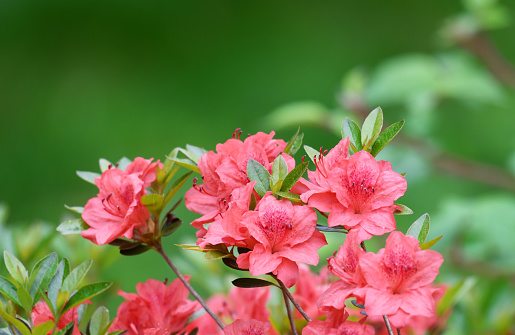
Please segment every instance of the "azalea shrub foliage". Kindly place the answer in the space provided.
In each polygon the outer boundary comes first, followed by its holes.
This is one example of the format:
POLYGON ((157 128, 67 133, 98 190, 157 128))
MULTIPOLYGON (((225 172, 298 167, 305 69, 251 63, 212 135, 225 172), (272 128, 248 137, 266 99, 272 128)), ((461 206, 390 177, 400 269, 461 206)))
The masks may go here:
POLYGON ((404 120, 383 129, 383 115, 378 107, 369 114, 361 127, 347 117, 342 125, 342 139, 329 150, 317 149, 302 144, 303 136, 299 131, 287 142, 262 132, 242 138, 239 129, 224 143, 217 144, 213 152, 187 144, 186 149, 176 148, 162 161, 138 157, 131 161, 125 158, 114 164, 100 159, 101 174, 79 171, 77 175, 98 187, 98 194, 81 207, 67 207, 82 217, 64 222, 57 229, 63 234, 78 234, 96 244, 117 246, 123 255, 137 255, 152 249, 163 257, 178 277, 170 283, 151 278, 135 287, 136 293, 118 292, 125 300, 112 320, 106 307, 92 308, 90 299, 108 289, 111 283, 102 282, 79 286, 93 262, 87 261, 72 269, 67 259, 52 253, 37 263, 30 273, 12 253, 4 252, 5 263, 11 278, 0 277, 0 315, 7 327, 0 329, 0 335, 66 335, 143 334, 147 335, 272 334, 437 334, 443 331, 448 311, 437 311, 436 306, 445 294, 445 285, 434 283, 443 260, 439 253, 430 249, 440 238, 426 242, 429 230, 429 214, 421 215, 405 233, 397 230, 395 216, 413 214, 408 207, 396 201, 406 193, 407 185, 404 175, 394 171, 390 163, 374 158, 401 130, 404 120), (185 249, 205 253, 205 259, 242 272, 242 276, 232 282, 235 286, 227 295, 217 294, 206 299, 202 298, 189 283, 190 276, 183 276, 163 249, 163 239, 180 228, 182 221, 173 214, 180 201, 172 205, 171 201, 193 174, 192 185, 185 193, 184 204, 188 210, 201 215, 190 224, 197 229, 195 245, 177 245, 185 249), (318 274, 310 266, 320 265, 319 249, 327 244, 326 234, 337 234, 341 243, 318 274), (285 320, 278 320, 267 306, 274 293, 284 299, 285 320), (386 234, 385 246, 376 253, 366 251, 367 240, 386 234), (307 155, 297 162, 292 156, 303 147, 307 155))

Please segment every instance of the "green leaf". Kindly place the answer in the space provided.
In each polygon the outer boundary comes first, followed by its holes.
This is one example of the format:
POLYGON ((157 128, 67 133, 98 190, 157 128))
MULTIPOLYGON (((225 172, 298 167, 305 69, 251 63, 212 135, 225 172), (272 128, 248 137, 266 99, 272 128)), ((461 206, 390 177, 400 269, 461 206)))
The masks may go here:
POLYGON ((79 214, 82 214, 84 210, 84 207, 74 206, 69 206, 65 204, 64 207, 69 210, 79 214))
POLYGON ((279 286, 273 283, 262 279, 256 278, 239 278, 232 281, 232 284, 237 287, 244 288, 252 288, 259 287, 274 286, 278 287, 279 286))
POLYGON ((30 331, 25 324, 25 323, 19 320, 6 312, 5 307, 0 301, 0 317, 6 321, 7 323, 12 325, 17 328, 18 331, 23 335, 31 335, 30 331))
POLYGON ((143 195, 141 198, 141 202, 148 210, 156 220, 162 209, 164 196, 159 194, 146 194, 148 195, 143 195))
POLYGON ((169 212, 166 217, 166 220, 163 225, 161 229, 161 235, 163 236, 167 236, 173 234, 182 224, 182 220, 181 220, 173 214, 174 213, 169 212))
POLYGON ((92 264, 92 260, 87 260, 76 267, 64 280, 61 289, 62 292, 67 292, 72 293, 78 286, 82 280, 83 280, 90 269, 92 264))
POLYGON ((306 171, 309 163, 305 162, 300 164, 290 171, 284 180, 281 189, 281 191, 285 192, 289 192, 292 187, 293 187, 306 171))
POLYGON ((228 257, 230 257, 233 255, 229 252, 227 252, 219 250, 211 250, 206 253, 205 254, 205 258, 209 260, 215 260, 228 257))
POLYGON ((393 204, 396 206, 401 208, 400 210, 397 208, 395 209, 394 214, 397 215, 408 215, 413 214, 413 211, 408 207, 404 205, 400 204, 393 204))
POLYGON ((330 227, 322 225, 317 224, 316 227, 317 230, 325 232, 329 232, 346 233, 344 234, 348 233, 348 230, 344 229, 345 228, 330 227))
POLYGON ((429 214, 425 213, 414 222, 409 228, 406 234, 414 237, 417 238, 420 244, 423 244, 425 241, 429 232, 430 226, 430 219, 429 214))
POLYGON ((83 231, 89 228, 89 227, 85 222, 83 219, 79 218, 75 219, 69 220, 63 222, 57 227, 57 231, 58 231, 63 235, 79 234, 83 231))
POLYGON ((194 160, 197 164, 201 157, 201 156, 208 152, 203 148, 195 146, 188 144, 186 144, 186 147, 187 151, 191 153, 196 159, 196 161, 194 160))
POLYGON ((197 164, 193 161, 187 158, 179 158, 166 156, 169 160, 178 164, 190 170, 195 172, 200 173, 200 171, 196 165, 197 164))
POLYGON ((33 302, 32 298, 30 294, 26 289, 22 287, 18 287, 17 291, 18 299, 19 303, 20 301, 20 305, 28 314, 32 310, 32 306, 33 302))
POLYGON ((56 335, 71 335, 73 332, 74 327, 75 323, 73 320, 72 322, 66 325, 63 329, 56 333, 56 335))
POLYGON ((119 169, 125 171, 125 170, 129 164, 130 165, 132 162, 132 161, 126 157, 122 157, 116 164, 118 168, 119 169))
POLYGON ((9 280, 6 278, 2 276, 0 276, 0 291, 7 299, 12 301, 18 305, 20 305, 17 294, 16 290, 17 290, 16 286, 9 280))
POLYGON ((199 252, 204 252, 204 249, 202 249, 198 246, 193 244, 174 244, 177 246, 182 248, 186 250, 198 251, 199 252))
POLYGON ((271 186, 272 186, 276 185, 279 181, 284 180, 288 173, 288 167, 285 159, 280 155, 274 160, 272 167, 271 186))
POLYGON ((188 179, 191 176, 192 172, 188 172, 174 181, 174 182, 166 193, 163 203, 164 207, 180 189, 185 183, 188 179))
POLYGON ((429 249, 440 240, 443 236, 444 235, 440 235, 440 236, 436 238, 426 242, 420 245, 421 250, 425 250, 429 249))
POLYGON ((62 285, 64 276, 65 276, 65 268, 66 266, 64 258, 58 265, 57 268, 56 272, 52 278, 48 287, 48 298, 51 303, 51 308, 56 308, 57 297, 62 285))
POLYGON ((247 269, 243 269, 239 268, 237 262, 232 258, 222 258, 222 262, 227 266, 230 268, 241 271, 250 271, 247 269))
POLYGON ((320 152, 307 145, 304 145, 304 149, 306 153, 311 160, 312 162, 316 164, 316 158, 319 154, 320 156, 320 152))
POLYGON ((32 329, 32 335, 46 335, 54 326, 55 325, 53 321, 51 320, 50 320, 36 326, 32 329))
POLYGON ((105 306, 101 306, 94 312, 91 318, 89 326, 90 335, 104 335, 107 330, 107 325, 108 327, 110 321, 109 312, 105 306))
POLYGON ((295 155, 291 153, 290 153, 296 141, 300 131, 300 127, 298 127, 297 131, 287 143, 287 144, 283 152, 291 156, 295 155))
POLYGON ((120 254, 127 256, 139 255, 151 249, 150 248, 148 245, 140 244, 131 248, 125 249, 121 249, 120 247, 120 254))
POLYGON ((44 302, 46 303, 54 318, 54 321, 57 317, 57 314, 55 308, 55 304, 52 303, 45 292, 43 292, 40 288, 39 293, 39 295, 44 302))
POLYGON ((296 154, 300 148, 302 146, 304 133, 301 133, 295 140, 295 141, 292 147, 289 152, 289 155, 292 156, 296 154))
POLYGON ((451 287, 446 291, 444 296, 438 304, 436 309, 438 315, 442 315, 450 309, 460 301, 472 288, 477 282, 477 277, 469 277, 462 280, 456 284, 451 287))
POLYGON ((91 184, 96 185, 95 182, 95 178, 97 178, 101 176, 100 174, 92 172, 84 171, 76 171, 76 174, 82 179, 91 184))
POLYGON ((7 251, 4 251, 4 260, 8 271, 15 281, 19 283, 22 287, 26 283, 28 279, 28 275, 27 271, 24 266, 14 255, 7 251))
POLYGON ((288 192, 276 192, 274 193, 282 197, 290 200, 296 202, 302 203, 302 200, 300 199, 300 195, 294 193, 288 192))
POLYGON ((87 285, 78 290, 73 296, 71 296, 67 303, 66 303, 62 312, 64 314, 68 310, 74 307, 79 305, 84 302, 101 293, 108 289, 113 283, 107 282, 99 282, 93 284, 87 285))
POLYGON ((111 168, 115 165, 111 163, 111 162, 106 159, 102 158, 100 158, 99 161, 99 166, 102 173, 107 170, 108 170, 111 165, 111 168))
POLYGON ((247 174, 250 181, 256 181, 254 188, 258 194, 262 197, 264 196, 266 192, 270 190, 270 175, 267 169, 262 165, 253 159, 249 158, 247 165, 247 174))
POLYGON ((375 108, 367 117, 364 122, 362 128, 361 137, 362 143, 364 150, 371 148, 374 143, 378 137, 381 131, 383 123, 383 113, 380 107, 375 108))
POLYGON ((372 147, 372 149, 370 152, 374 157, 390 142, 391 142, 394 137, 399 133, 403 126, 405 122, 405 120, 403 120, 398 122, 391 125, 387 128, 380 134, 375 142, 372 147))
POLYGON ((362 150, 361 137, 361 131, 358 125, 354 121, 347 117, 343 121, 341 128, 341 133, 343 139, 348 137, 351 145, 351 154, 362 150))
POLYGON ((83 320, 85 320, 84 318, 88 309, 88 304, 81 304, 77 309, 77 321, 80 328, 82 328, 82 324, 83 320))
POLYGON ((272 192, 276 194, 278 192, 280 192, 281 186, 282 188, 283 180, 279 180, 275 185, 272 185, 271 190, 272 192))

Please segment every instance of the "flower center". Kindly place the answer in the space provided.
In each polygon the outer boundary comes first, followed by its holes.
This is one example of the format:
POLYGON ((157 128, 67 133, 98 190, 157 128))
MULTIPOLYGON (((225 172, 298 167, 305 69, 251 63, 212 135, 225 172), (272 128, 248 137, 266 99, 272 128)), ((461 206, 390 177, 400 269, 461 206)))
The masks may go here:
POLYGON ((353 202, 356 215, 362 213, 362 208, 367 202, 375 192, 374 184, 372 184, 372 179, 368 171, 353 171, 347 181, 343 181, 343 184, 345 184, 353 202))
POLYGON ((287 231, 292 229, 291 219, 285 211, 279 210, 270 210, 265 212, 260 221, 261 225, 260 227, 263 232, 266 236, 269 242, 273 252, 274 247, 280 243, 283 239, 287 231))
POLYGON ((402 246, 395 249, 388 251, 383 258, 383 270, 388 280, 392 285, 393 293, 400 293, 404 283, 416 273, 418 269, 411 254, 406 251, 402 246))

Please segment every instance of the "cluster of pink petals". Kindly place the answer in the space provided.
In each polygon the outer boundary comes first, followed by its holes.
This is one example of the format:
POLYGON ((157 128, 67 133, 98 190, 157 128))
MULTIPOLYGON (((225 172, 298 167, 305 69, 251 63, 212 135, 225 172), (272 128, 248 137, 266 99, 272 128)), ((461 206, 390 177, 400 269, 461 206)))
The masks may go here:
MULTIPOLYGON (((48 321, 55 321, 54 317, 48 306, 45 301, 39 301, 34 307, 31 314, 33 325, 36 326, 44 323, 48 321)), ((56 330, 59 331, 63 329, 72 322, 75 322, 73 329, 72 335, 81 335, 78 326, 78 306, 72 308, 66 312, 60 317, 56 330)), ((51 334, 50 330, 47 334, 51 334)))
POLYGON ((328 314, 324 321, 316 320, 309 322, 303 330, 301 335, 318 335, 322 334, 329 335, 373 335, 375 332, 372 326, 346 320, 350 315, 343 310, 332 309, 328 314))
POLYGON ((247 246, 251 251, 240 254, 237 259, 237 263, 240 268, 249 269, 250 273, 255 276, 272 273, 288 287, 293 286, 299 277, 299 271, 297 261, 313 265, 318 264, 319 258, 318 249, 327 244, 325 236, 316 229, 317 216, 313 209, 306 206, 294 205, 287 199, 278 200, 269 193, 263 197, 254 211, 249 211, 242 216, 242 223, 248 230, 252 238, 247 242, 247 246))
MULTIPOLYGON (((249 181, 247 174, 247 163, 251 158, 262 164, 267 170, 271 172, 272 162, 284 149, 286 144, 283 140, 273 139, 274 133, 266 134, 261 132, 254 135, 248 136, 243 142, 235 135, 224 143, 217 144, 216 152, 210 151, 203 155, 197 165, 202 177, 203 184, 195 184, 185 195, 185 204, 188 209, 203 216, 195 220, 190 224, 198 229, 197 236, 202 238, 208 232, 204 225, 213 222, 217 218, 222 219, 224 213, 236 199, 236 190, 247 185, 249 181)), ((295 164, 292 157, 282 154, 291 169, 295 164)))
POLYGON ((111 168, 103 172, 101 176, 95 179, 95 183, 99 190, 97 197, 89 199, 81 216, 90 228, 80 234, 85 238, 91 240, 94 244, 103 245, 121 237, 132 238, 134 228, 145 231, 150 214, 145 206, 141 204, 141 197, 146 194, 146 189, 156 178, 156 171, 159 161, 152 163, 152 159, 145 159, 138 157, 126 167, 125 172, 117 168, 111 168))
POLYGON ((128 335, 168 335, 175 332, 181 331, 185 326, 186 321, 192 313, 201 308, 198 302, 188 300, 189 291, 179 279, 176 279, 167 286, 162 282, 153 279, 149 279, 144 283, 137 284, 136 288, 138 293, 126 293, 119 290, 119 294, 127 300, 119 306, 116 317, 108 332, 120 330, 128 330, 128 335))
POLYGON ((339 226, 358 231, 357 238, 359 242, 370 238, 375 235, 381 235, 395 230, 396 225, 393 213, 396 208, 394 201, 404 194, 407 187, 406 180, 399 174, 393 171, 390 163, 385 161, 377 161, 369 152, 361 151, 348 158, 348 139, 344 139, 324 157, 322 153, 318 157, 316 172, 308 172, 309 181, 301 180, 302 186, 297 187, 297 191, 302 191, 301 199, 320 211, 329 213, 328 225, 332 227, 339 226))
POLYGON ((224 328, 224 335, 264 335, 269 334, 268 331, 272 325, 269 321, 265 322, 254 320, 245 321, 241 320, 236 320, 236 321, 224 328))
MULTIPOLYGON (((295 287, 294 297, 301 307, 311 319, 318 319, 325 315, 325 313, 319 310, 317 306, 317 302, 320 296, 329 288, 330 284, 333 280, 333 277, 327 268, 322 269, 318 275, 312 272, 309 266, 301 263, 299 266, 299 277, 295 287)), ((297 319, 303 319, 303 316, 295 309, 294 314, 297 319)))
MULTIPOLYGON (((226 323, 231 323, 236 320, 245 321, 249 321, 253 320, 261 322, 265 324, 269 321, 270 313, 266 306, 270 296, 270 291, 268 287, 252 288, 244 288, 234 287, 229 293, 228 297, 218 294, 210 298, 207 302, 210 309, 222 320, 226 323)), ((193 329, 198 328, 198 335, 217 335, 224 334, 213 319, 206 313, 187 326, 186 331, 191 332, 193 329)), ((272 328, 270 332, 277 335, 277 332, 272 328)))
POLYGON ((444 291, 441 287, 436 287, 432 284, 439 272, 443 259, 439 253, 431 250, 421 250, 417 239, 411 236, 406 236, 400 232, 396 231, 391 233, 386 242, 386 247, 375 254, 371 252, 366 253, 357 248, 356 239, 346 242, 340 249, 337 255, 329 260, 329 270, 339 278, 319 299, 319 308, 326 310, 333 308, 342 310, 345 306, 345 299, 349 297, 355 297, 358 303, 364 303, 367 315, 371 317, 387 315, 393 327, 401 328, 405 326, 410 318, 420 317, 431 318, 435 316, 435 301, 443 295, 444 291))

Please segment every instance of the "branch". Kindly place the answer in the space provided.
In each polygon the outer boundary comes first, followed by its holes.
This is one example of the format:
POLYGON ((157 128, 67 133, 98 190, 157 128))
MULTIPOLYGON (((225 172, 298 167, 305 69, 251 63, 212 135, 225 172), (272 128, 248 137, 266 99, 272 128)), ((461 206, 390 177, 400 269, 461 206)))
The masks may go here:
POLYGON ((275 276, 274 277, 279 284, 284 295, 292 302, 295 307, 309 323, 310 322, 312 321, 310 317, 305 312, 291 294, 287 287, 286 287, 284 283, 275 276))
POLYGON ((386 315, 383 315, 383 319, 387 328, 388 332, 389 335, 394 335, 388 318, 386 315))
POLYGON ((290 325, 292 332, 293 335, 298 335, 298 334, 293 317, 293 316, 289 300, 284 290, 283 291, 283 296, 285 304, 290 325))

